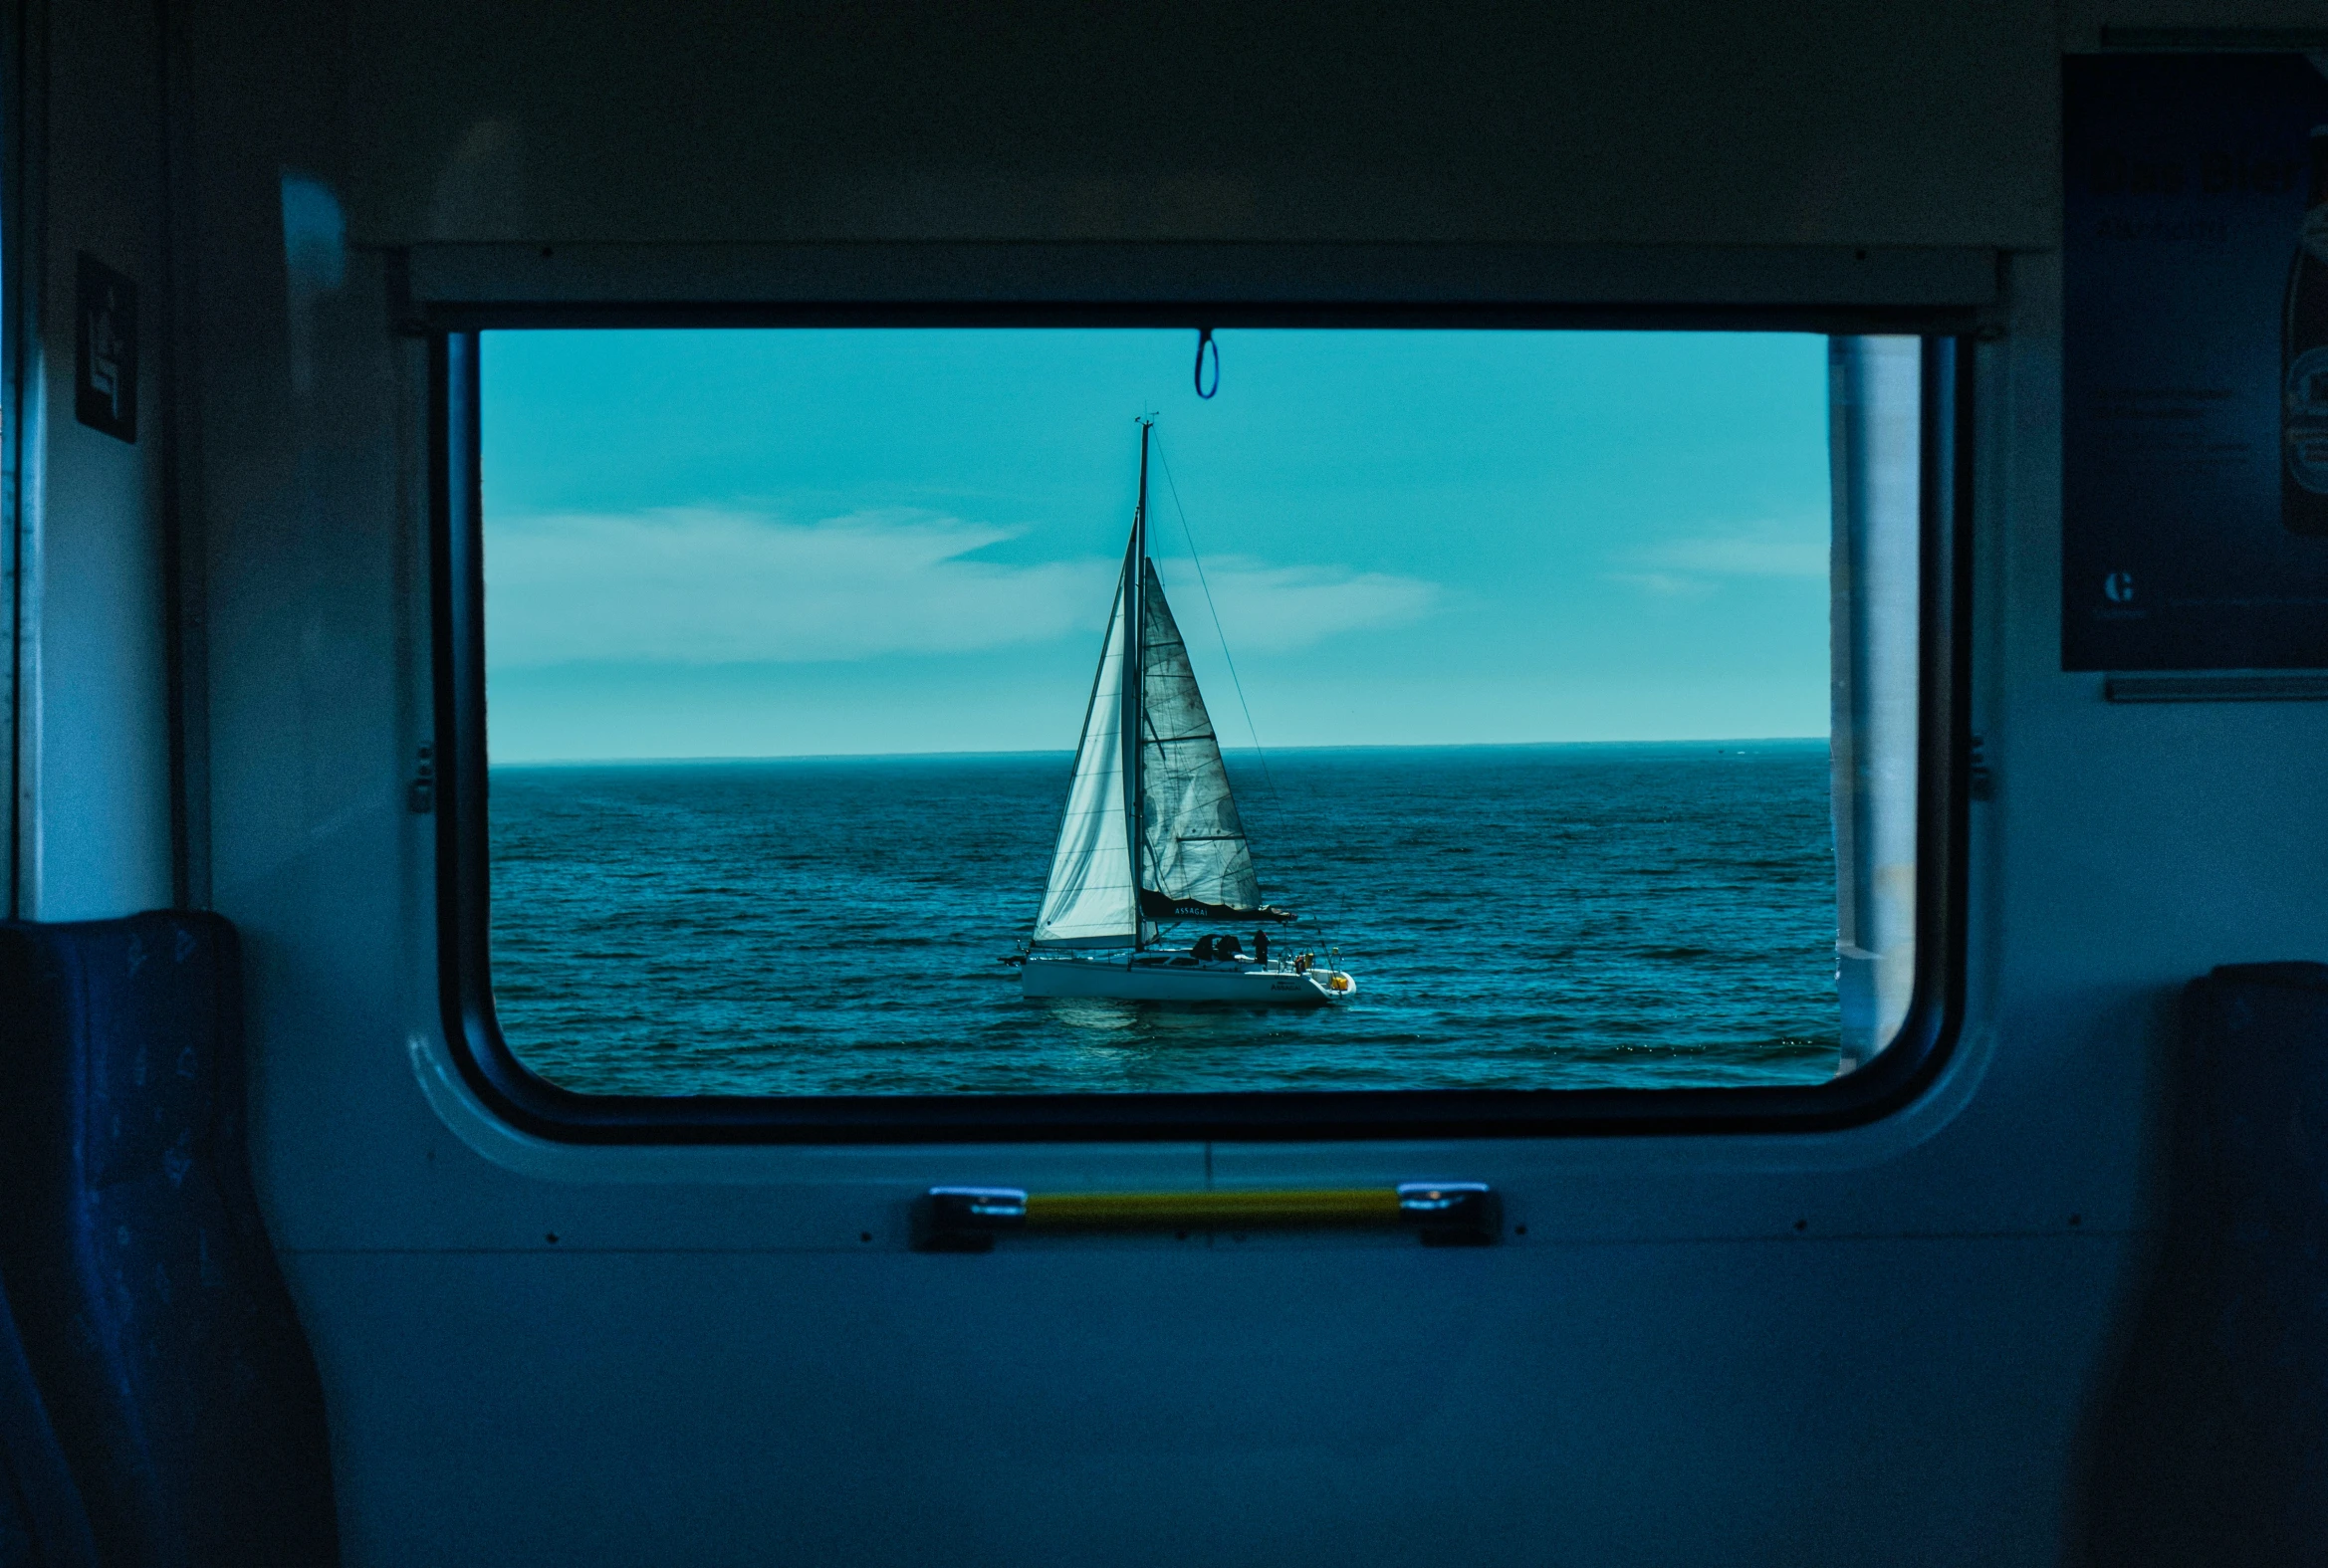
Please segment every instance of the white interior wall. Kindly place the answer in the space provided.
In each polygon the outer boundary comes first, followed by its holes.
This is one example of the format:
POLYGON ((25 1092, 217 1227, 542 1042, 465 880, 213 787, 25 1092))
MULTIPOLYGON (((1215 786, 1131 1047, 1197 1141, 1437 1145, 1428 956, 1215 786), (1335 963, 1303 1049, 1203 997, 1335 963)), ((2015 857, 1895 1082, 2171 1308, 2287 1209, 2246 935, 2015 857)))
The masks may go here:
POLYGON ((49 206, 27 226, 38 275, 27 282, 40 299, 41 341, 29 387, 36 406, 10 411, 29 421, 20 641, 18 907, 26 918, 69 920, 120 915, 171 903, 172 877, 162 529, 161 387, 168 360, 155 325, 166 319, 158 46, 151 8, 47 6, 32 69, 41 72, 49 206), (76 257, 87 250, 137 284, 141 327, 139 440, 133 447, 78 423, 74 417, 76 257))

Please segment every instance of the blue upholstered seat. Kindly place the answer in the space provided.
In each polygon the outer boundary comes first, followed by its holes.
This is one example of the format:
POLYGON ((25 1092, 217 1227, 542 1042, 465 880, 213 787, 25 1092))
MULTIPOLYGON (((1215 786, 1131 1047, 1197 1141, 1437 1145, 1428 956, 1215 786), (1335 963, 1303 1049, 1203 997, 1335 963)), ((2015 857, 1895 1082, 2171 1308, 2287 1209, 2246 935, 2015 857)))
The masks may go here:
POLYGON ((213 1568, 327 1564, 338 1559, 328 1443, 318 1374, 263 1228, 246 1170, 237 947, 232 926, 213 915, 161 911, 118 920, 63 925, 0 924, 0 1275, 37 1383, 105 1564, 213 1568))

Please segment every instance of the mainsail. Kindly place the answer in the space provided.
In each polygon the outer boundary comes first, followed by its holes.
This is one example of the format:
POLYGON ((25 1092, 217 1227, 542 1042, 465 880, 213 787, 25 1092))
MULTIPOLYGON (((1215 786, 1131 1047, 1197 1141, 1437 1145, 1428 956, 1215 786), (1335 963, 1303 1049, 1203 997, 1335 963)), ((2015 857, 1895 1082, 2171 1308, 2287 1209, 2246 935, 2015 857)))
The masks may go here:
POLYGON ((1039 948, 1121 948, 1141 945, 1153 935, 1153 922, 1183 919, 1287 920, 1285 912, 1260 906, 1259 885, 1219 747, 1184 644, 1146 552, 1147 430, 1143 425, 1139 502, 1076 756, 1072 780, 1033 945, 1039 948))
POLYGON ((1255 909, 1261 898, 1249 846, 1216 737, 1185 647, 1152 562, 1143 561, 1144 581, 1141 658, 1143 688, 1140 765, 1143 903, 1151 914, 1161 913, 1155 895, 1172 904, 1199 903, 1238 913, 1255 909))

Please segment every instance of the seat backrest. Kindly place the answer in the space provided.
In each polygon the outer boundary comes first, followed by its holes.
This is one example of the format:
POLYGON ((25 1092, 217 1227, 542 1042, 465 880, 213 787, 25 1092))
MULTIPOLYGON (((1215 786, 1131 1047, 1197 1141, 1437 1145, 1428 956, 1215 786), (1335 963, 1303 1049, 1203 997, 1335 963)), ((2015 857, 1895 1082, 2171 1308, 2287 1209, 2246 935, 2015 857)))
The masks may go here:
POLYGON ((2115 1567, 2232 1561, 2260 1568, 2316 1562, 2328 1544, 2328 965, 2286 963, 2225 967, 2190 985, 2174 1081, 2163 1235, 2122 1362, 2097 1405, 2085 1519, 2090 1561, 2115 1567))
POLYGON ((337 1561, 337 1533, 320 1379, 259 1216, 246 1165, 237 947, 232 926, 214 915, 158 911, 118 920, 61 925, 0 924, 0 1271, 31 1366, 105 1563, 212 1568, 327 1564, 337 1561))

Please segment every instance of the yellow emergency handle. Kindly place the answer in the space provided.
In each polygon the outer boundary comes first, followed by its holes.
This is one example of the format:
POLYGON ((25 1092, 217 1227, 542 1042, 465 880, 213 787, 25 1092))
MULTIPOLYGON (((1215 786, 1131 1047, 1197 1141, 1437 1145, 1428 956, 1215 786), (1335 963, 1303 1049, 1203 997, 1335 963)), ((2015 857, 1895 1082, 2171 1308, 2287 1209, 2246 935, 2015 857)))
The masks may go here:
POLYGON ((1398 1189, 1389 1187, 1374 1189, 1212 1191, 1173 1193, 1110 1193, 1029 1194, 1025 1202, 1025 1224, 1029 1230, 1088 1228, 1208 1228, 1241 1226, 1395 1225, 1407 1216, 1398 1189))
POLYGON ((1405 1227, 1430 1245, 1490 1244, 1500 1232, 1500 1209, 1492 1189, 1480 1182, 1426 1181, 1359 1189, 1210 1190, 1189 1192, 1041 1194, 1009 1187, 959 1186, 929 1188, 915 1207, 915 1247, 925 1251, 990 1251, 998 1235, 1047 1231, 1171 1230, 1186 1232, 1316 1227, 1405 1227))

